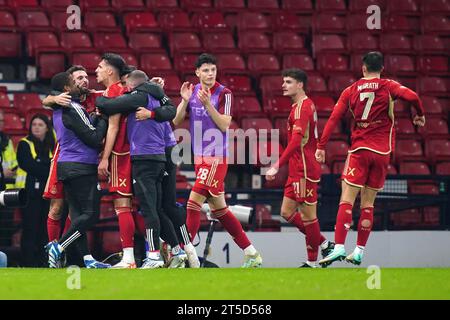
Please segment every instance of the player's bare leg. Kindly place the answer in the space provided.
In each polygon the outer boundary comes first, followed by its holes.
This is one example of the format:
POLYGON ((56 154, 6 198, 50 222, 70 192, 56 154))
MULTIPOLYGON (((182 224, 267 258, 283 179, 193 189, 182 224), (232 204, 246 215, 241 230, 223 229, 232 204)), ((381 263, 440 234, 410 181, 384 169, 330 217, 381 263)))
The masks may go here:
MULTIPOLYGON (((205 196, 193 191, 191 191, 189 199, 187 205, 187 211, 186 226, 189 233, 191 241, 194 239, 200 227, 200 220, 201 208, 206 199, 205 196)), ((184 246, 184 249, 188 257, 189 266, 192 268, 199 268, 200 264, 195 248, 192 243, 184 246)))
POLYGON ((360 265, 363 257, 365 247, 371 231, 373 224, 373 218, 374 204, 378 190, 373 189, 366 186, 361 189, 361 213, 358 225, 357 245, 353 252, 347 256, 345 260, 356 265, 360 265))
POLYGON ((135 227, 134 220, 132 214, 132 206, 130 197, 123 197, 114 199, 114 205, 115 211, 118 217, 119 223, 119 227, 120 237, 122 245, 123 251, 123 256, 120 262, 113 266, 113 268, 118 268, 122 269, 127 268, 136 268, 136 265, 134 255, 134 237, 135 227))
POLYGON ((350 184, 343 180, 341 184, 342 190, 338 212, 336 221, 335 230, 335 247, 331 253, 326 257, 319 262, 320 265, 325 266, 330 264, 335 261, 343 261, 346 257, 345 246, 345 239, 352 222, 352 213, 353 205, 362 187, 355 186, 350 184))
POLYGON ((257 267, 261 267, 262 263, 262 259, 261 256, 251 243, 242 227, 241 223, 239 221, 228 208, 226 203, 224 193, 216 197, 209 197, 207 200, 211 210, 211 216, 219 220, 226 230, 232 237, 235 243, 244 251, 245 257, 245 261, 243 267, 252 268, 257 267))

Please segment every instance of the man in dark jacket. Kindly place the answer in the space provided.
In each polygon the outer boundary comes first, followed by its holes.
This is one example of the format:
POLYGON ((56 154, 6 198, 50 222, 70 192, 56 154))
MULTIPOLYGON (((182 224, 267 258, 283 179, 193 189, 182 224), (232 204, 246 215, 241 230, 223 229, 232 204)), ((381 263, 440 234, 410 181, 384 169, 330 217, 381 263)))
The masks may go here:
POLYGON ((52 78, 52 90, 62 92, 68 92, 73 99, 68 107, 56 107, 53 114, 53 121, 60 147, 60 153, 57 164, 58 180, 63 181, 64 188, 69 205, 72 221, 71 226, 58 242, 50 242, 47 246, 50 267, 59 267, 62 252, 71 244, 75 243, 83 258, 87 268, 107 268, 111 266, 98 262, 89 254, 87 243, 86 230, 98 221, 100 202, 100 190, 97 175, 98 156, 107 130, 107 120, 102 116, 98 116, 91 119, 86 111, 76 99, 80 93, 69 73, 64 72, 56 75, 52 78))
POLYGON ((101 112, 110 115, 118 113, 129 113, 127 120, 127 133, 130 146, 134 192, 140 202, 146 225, 146 236, 149 247, 145 261, 142 268, 159 268, 165 265, 159 251, 159 238, 163 230, 166 235, 176 247, 174 254, 178 256, 176 260, 181 261, 178 265, 182 266, 187 257, 183 250, 178 245, 178 239, 170 220, 162 210, 161 198, 162 194, 161 183, 164 176, 166 160, 165 143, 166 126, 163 122, 172 120, 175 116, 176 110, 169 98, 165 95, 162 89, 158 85, 148 82, 148 78, 145 73, 139 70, 135 70, 128 75, 127 84, 131 91, 127 94, 113 99, 102 97, 97 98, 96 103, 101 112), (156 120, 137 121, 135 112, 142 106, 151 112, 151 117, 156 120))

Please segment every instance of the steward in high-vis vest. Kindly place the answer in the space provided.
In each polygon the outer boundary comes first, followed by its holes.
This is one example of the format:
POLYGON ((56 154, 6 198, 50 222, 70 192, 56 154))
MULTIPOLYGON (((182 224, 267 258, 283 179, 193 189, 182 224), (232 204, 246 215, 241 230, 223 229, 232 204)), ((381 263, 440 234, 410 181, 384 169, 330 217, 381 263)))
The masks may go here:
MULTIPOLYGON (((5 178, 14 178, 15 172, 17 170, 18 166, 15 149, 11 139, 4 133, 0 131, 0 141, 1 163, 3 170, 1 180, 5 178), (9 174, 6 173, 9 172, 9 174)), ((16 187, 14 183, 6 184, 6 189, 10 189, 16 187)), ((0 188, 3 191, 4 186, 2 181, 0 188)), ((0 120, 2 120, 3 115, 0 115, 0 120)))

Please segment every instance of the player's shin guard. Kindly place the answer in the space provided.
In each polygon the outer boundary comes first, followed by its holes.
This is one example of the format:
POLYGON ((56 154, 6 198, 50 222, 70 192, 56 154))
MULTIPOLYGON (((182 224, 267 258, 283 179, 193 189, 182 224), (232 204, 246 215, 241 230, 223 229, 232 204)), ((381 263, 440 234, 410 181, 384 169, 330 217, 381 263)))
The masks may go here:
MULTIPOLYGON (((289 218, 285 218, 287 222, 292 224, 297 227, 298 230, 302 233, 306 235, 306 233, 304 223, 302 220, 301 215, 299 212, 294 212, 289 218)), ((320 232, 320 243, 323 243, 325 240, 326 242, 326 239, 320 232)))
POLYGON ((48 217, 47 220, 47 226, 48 238, 49 242, 59 239, 60 233, 61 231, 60 220, 55 220, 50 217, 48 217))
POLYGON ((361 246, 365 247, 372 229, 373 223, 373 214, 374 208, 372 207, 361 208, 361 213, 358 225, 357 246, 361 246))
POLYGON ((131 211, 131 208, 127 207, 118 207, 115 209, 118 217, 119 227, 120 238, 122 243, 122 248, 134 248, 134 239, 135 225, 131 211))
POLYGON ((336 223, 335 228, 335 243, 344 245, 347 234, 351 226, 352 218, 352 209, 353 205, 346 202, 341 202, 339 206, 336 223))
POLYGON ((309 221, 304 221, 304 223, 306 234, 306 241, 307 249, 308 261, 313 262, 317 260, 319 246, 321 242, 320 241, 321 238, 320 227, 318 219, 316 217, 316 219, 309 221))
POLYGON ((200 223, 201 205, 191 200, 188 200, 187 207, 187 214, 186 223, 187 229, 190 235, 190 240, 192 241, 195 237, 200 227, 200 223))
POLYGON ((243 250, 252 244, 251 243, 248 238, 239 221, 232 213, 228 208, 223 208, 216 210, 212 210, 212 217, 213 217, 219 220, 226 230, 233 238, 236 244, 243 250))

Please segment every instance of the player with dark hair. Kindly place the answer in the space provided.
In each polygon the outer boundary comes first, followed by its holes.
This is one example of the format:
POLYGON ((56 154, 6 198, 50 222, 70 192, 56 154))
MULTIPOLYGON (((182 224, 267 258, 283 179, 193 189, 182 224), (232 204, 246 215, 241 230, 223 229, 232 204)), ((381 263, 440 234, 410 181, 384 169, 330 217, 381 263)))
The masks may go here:
POLYGON ((320 180, 321 172, 321 167, 314 157, 318 137, 317 128, 317 113, 313 101, 306 96, 307 76, 303 70, 297 69, 287 69, 282 72, 283 80, 283 95, 291 98, 293 103, 288 120, 288 145, 278 161, 266 173, 267 180, 273 180, 280 167, 289 164, 289 176, 285 186, 284 196, 281 208, 281 215, 285 220, 294 225, 306 236, 306 243, 308 259, 301 267, 312 268, 316 267, 319 246, 321 247, 323 256, 328 255, 332 248, 332 244, 321 233, 317 213, 317 186, 320 180))
POLYGON ((54 76, 51 81, 52 89, 59 92, 67 92, 73 99, 68 107, 57 106, 53 113, 53 121, 60 149, 60 153, 57 162, 57 167, 58 180, 63 182, 65 194, 69 204, 72 223, 70 227, 59 240, 50 242, 46 247, 49 259, 49 266, 54 268, 60 266, 61 255, 71 244, 75 244, 82 255, 86 268, 107 268, 111 266, 97 261, 88 252, 86 230, 98 220, 100 201, 100 191, 98 187, 97 168, 99 150, 107 130, 107 121, 102 117, 90 117, 85 110, 75 99, 80 96, 80 90, 75 84, 73 77, 67 71, 54 76))
MULTIPOLYGON (((123 251, 122 261, 115 265, 114 268, 136 268, 134 253, 134 242, 135 224, 132 213, 132 189, 131 170, 130 147, 126 134, 126 117, 119 114, 109 117, 109 125, 103 152, 98 169, 99 176, 109 177, 109 190, 113 195, 113 200, 115 211, 118 217, 119 225, 119 230, 123 251)), ((122 77, 127 74, 131 70, 120 55, 112 53, 107 53, 102 56, 102 59, 96 70, 97 78, 98 83, 102 83, 106 88, 103 96, 112 98, 120 96, 127 92, 127 87, 122 85, 122 77)))
MULTIPOLYGON (((62 211, 64 204, 64 191, 62 182, 58 181, 57 174, 57 167, 56 165, 59 154, 59 144, 56 144, 51 162, 50 173, 44 190, 43 197, 46 199, 50 199, 50 207, 47 220, 47 229, 49 242, 59 238, 61 234, 61 221, 62 211)), ((95 98, 101 95, 104 92, 89 89, 89 80, 85 67, 78 65, 74 65, 67 70, 66 72, 70 74, 79 90, 79 100, 89 114, 95 110, 95 98)), ((71 102, 71 97, 67 92, 63 92, 57 95, 50 95, 45 98, 42 103, 46 106, 51 107, 54 105, 68 106, 71 102)), ((63 234, 67 231, 70 226, 70 213, 65 221, 63 234)))
MULTIPOLYGON (((228 136, 227 131, 232 119, 232 92, 227 88, 216 81, 217 71, 217 62, 214 56, 204 53, 199 56, 195 65, 195 72, 200 81, 195 87, 187 82, 183 83, 180 92, 182 100, 177 109, 177 115, 173 121, 174 125, 179 125, 184 119, 188 110, 190 114, 190 128, 194 154, 196 181, 190 194, 187 206, 187 219, 186 224, 192 240, 196 235, 200 227, 200 212, 203 202, 207 201, 212 211, 211 216, 219 220, 238 246, 244 251, 245 257, 244 267, 260 267, 262 263, 262 258, 251 243, 238 220, 227 207, 224 194, 224 181, 227 170, 226 160, 228 149, 228 136), (214 133, 214 141, 211 145, 210 140, 204 142, 203 137, 208 130, 208 134, 214 133), (197 133, 202 133, 199 137, 197 133)), ((185 247, 191 267, 199 267, 199 262, 195 251, 185 247)))
POLYGON ((417 112, 412 121, 414 125, 425 126, 424 110, 421 101, 415 92, 390 79, 381 79, 381 73, 383 69, 383 55, 379 52, 369 52, 363 57, 362 64, 363 77, 345 89, 336 104, 317 145, 316 158, 319 162, 325 162, 325 147, 334 129, 346 112, 350 110, 355 122, 351 130, 351 144, 345 166, 342 175, 342 190, 335 228, 335 249, 318 264, 327 265, 338 260, 345 260, 357 265, 361 263, 365 247, 371 231, 373 223, 374 202, 378 191, 383 188, 391 155, 394 149, 395 136, 394 119, 394 102, 397 98, 410 102, 417 112), (361 213, 358 225, 357 245, 353 252, 347 256, 344 245, 347 233, 351 226, 353 205, 359 193, 361 197, 361 213))

